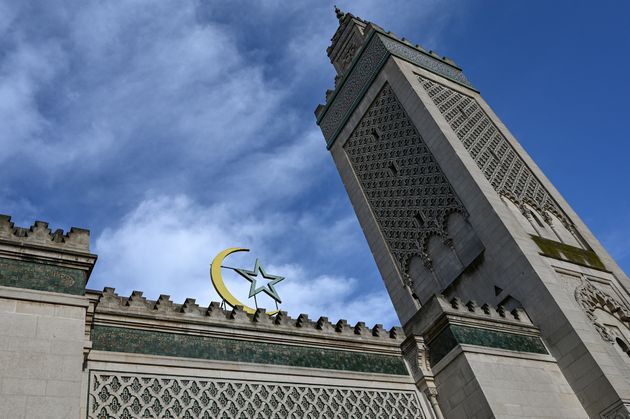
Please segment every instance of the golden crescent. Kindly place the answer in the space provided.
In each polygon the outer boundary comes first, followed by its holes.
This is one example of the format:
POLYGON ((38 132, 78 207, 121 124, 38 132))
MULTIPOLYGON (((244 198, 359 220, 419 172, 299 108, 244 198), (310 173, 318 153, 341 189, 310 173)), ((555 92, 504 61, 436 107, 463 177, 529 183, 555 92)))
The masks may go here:
MULTIPOLYGON (((243 248, 228 248, 219 253, 212 262, 210 266, 210 272, 212 284, 220 297, 233 307, 238 306, 242 306, 244 311, 250 314, 254 314, 256 310, 242 303, 228 290, 222 278, 221 267, 224 259, 229 255, 236 252, 245 251, 249 251, 249 249, 243 248)), ((267 313, 269 315, 275 315, 279 310, 275 310, 267 313)))

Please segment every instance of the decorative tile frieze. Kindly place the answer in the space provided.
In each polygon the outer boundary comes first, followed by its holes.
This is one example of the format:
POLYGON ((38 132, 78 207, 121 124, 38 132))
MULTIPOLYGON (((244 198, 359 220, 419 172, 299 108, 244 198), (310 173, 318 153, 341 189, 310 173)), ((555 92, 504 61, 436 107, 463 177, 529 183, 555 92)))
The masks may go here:
POLYGON ((416 391, 408 391, 261 382, 165 375, 136 374, 119 372, 90 371, 88 419, 115 418, 125 419, 145 417, 176 418, 241 418, 245 419, 326 418, 425 418, 416 391))
POLYGON ((325 110, 325 114, 318 122, 326 140, 328 141, 340 130, 352 109, 356 106, 356 102, 362 97, 365 89, 366 89, 382 67, 389 55, 387 50, 377 36, 371 36, 361 52, 359 57, 338 89, 325 110))
POLYGON ((373 25, 368 25, 366 31, 370 31, 356 58, 345 74, 337 89, 327 102, 326 106, 318 114, 318 123, 330 149, 338 134, 370 85, 390 56, 393 55, 468 87, 474 89, 461 70, 444 59, 422 49, 414 46, 390 33, 385 33, 373 25))
POLYGON ((85 271, 47 264, 13 259, 0 258, 0 285, 4 286, 54 292, 77 295, 81 295, 85 294, 86 275, 85 271))
POLYGON ((425 69, 457 82, 470 88, 475 89, 470 82, 459 68, 447 63, 442 59, 434 56, 430 53, 425 52, 403 41, 385 36, 381 36, 381 39, 387 49, 391 54, 417 65, 425 69))
POLYGON ((353 168, 391 252, 400 265, 403 272, 407 272, 410 258, 416 254, 430 264, 426 248, 429 237, 437 235, 447 240, 446 222, 449 215, 455 212, 467 216, 467 212, 418 132, 390 87, 386 83, 371 105, 344 146, 353 168))
POLYGON ((431 364, 434 366, 458 344, 466 344, 501 349, 523 352, 541 354, 546 354, 548 353, 540 337, 482 328, 452 324, 449 325, 432 340, 428 345, 431 364))
POLYGON ((205 359, 212 360, 266 364, 372 373, 396 375, 409 375, 402 357, 360 352, 292 345, 286 345, 194 335, 162 332, 158 331, 95 325, 92 332, 92 348, 96 350, 153 355, 205 359))

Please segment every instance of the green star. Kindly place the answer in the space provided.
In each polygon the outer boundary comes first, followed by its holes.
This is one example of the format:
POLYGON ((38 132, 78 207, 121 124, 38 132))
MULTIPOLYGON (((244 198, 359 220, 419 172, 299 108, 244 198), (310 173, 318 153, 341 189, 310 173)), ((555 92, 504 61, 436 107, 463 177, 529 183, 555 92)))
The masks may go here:
POLYGON ((261 292, 264 292, 280 304, 281 300, 274 287, 274 285, 283 280, 284 277, 267 274, 257 257, 253 271, 250 271, 243 269, 234 268, 235 271, 251 283, 249 294, 249 298, 250 298, 261 292), (260 272, 263 278, 271 280, 272 281, 263 286, 256 288, 256 277, 258 276, 258 272, 260 272))

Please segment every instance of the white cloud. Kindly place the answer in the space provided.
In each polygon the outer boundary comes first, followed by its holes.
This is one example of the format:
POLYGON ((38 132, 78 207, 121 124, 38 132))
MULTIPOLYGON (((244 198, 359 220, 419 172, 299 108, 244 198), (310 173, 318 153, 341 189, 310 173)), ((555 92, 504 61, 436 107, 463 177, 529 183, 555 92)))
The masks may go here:
MULTIPOLYGON (((45 42, 17 24, 7 43, 8 54, 0 60, 0 118, 4 121, 0 133, 3 148, 2 161, 18 155, 52 174, 59 174, 59 167, 70 167, 70 162, 91 160, 90 165, 74 165, 72 170, 103 170, 102 164, 112 155, 127 161, 137 157, 128 151, 142 144, 148 154, 167 152, 173 157, 189 160, 213 158, 215 162, 226 161, 246 147, 253 150, 263 147, 279 126, 274 120, 279 102, 285 93, 269 84, 264 75, 261 63, 244 58, 232 35, 234 29, 224 25, 197 21, 194 3, 168 2, 149 2, 119 3, 85 2, 64 10, 65 18, 59 27, 51 27, 51 39, 45 42)), ((28 8, 24 8, 20 19, 27 19, 28 8)))

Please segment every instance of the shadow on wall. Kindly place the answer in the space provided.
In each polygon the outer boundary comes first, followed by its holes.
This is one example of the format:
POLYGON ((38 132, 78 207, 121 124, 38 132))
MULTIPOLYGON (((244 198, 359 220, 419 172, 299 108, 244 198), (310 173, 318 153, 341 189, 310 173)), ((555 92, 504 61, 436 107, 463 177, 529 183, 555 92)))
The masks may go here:
POLYGON ((434 294, 440 293, 445 289, 483 253, 484 247, 471 226, 464 216, 457 212, 449 214, 445 224, 445 236, 432 235, 429 239, 426 247, 429 260, 421 258, 418 254, 410 259, 408 272, 414 285, 414 291, 421 303, 425 304, 434 294))

